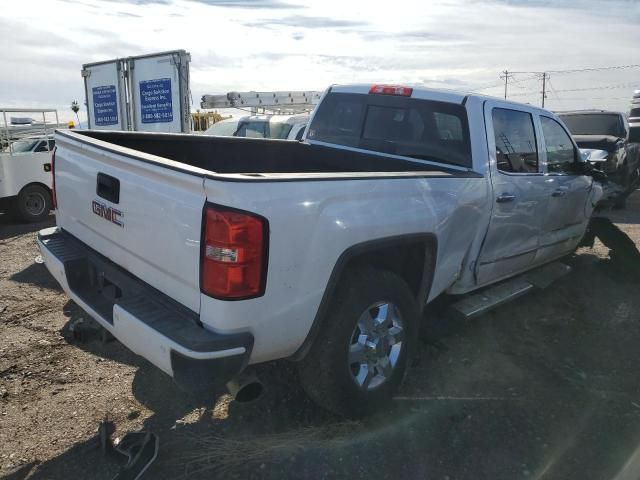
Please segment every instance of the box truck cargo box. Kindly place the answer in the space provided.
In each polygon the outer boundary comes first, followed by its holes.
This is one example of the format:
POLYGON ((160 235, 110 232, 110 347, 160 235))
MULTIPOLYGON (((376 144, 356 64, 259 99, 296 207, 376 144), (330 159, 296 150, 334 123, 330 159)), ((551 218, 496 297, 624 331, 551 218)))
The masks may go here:
POLYGON ((190 129, 189 74, 190 54, 183 50, 172 51, 124 58, 83 65, 82 74, 85 81, 85 89, 89 128, 96 130, 125 130, 159 132, 189 133, 190 129))

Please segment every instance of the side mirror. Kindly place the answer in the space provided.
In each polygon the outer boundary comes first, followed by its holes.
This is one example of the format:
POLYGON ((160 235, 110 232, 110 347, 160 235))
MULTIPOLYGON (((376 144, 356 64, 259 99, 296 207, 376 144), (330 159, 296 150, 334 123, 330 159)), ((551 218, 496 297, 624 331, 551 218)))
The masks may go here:
POLYGON ((608 152, 603 150, 597 149, 580 149, 580 152, 583 162, 588 162, 593 164, 597 164, 607 162, 608 152))

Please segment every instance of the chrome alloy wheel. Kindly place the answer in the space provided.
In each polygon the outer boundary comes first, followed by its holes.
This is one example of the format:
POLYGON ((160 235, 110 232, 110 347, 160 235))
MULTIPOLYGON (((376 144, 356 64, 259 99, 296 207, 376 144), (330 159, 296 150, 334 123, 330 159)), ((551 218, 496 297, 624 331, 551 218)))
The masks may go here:
POLYGON ((400 355, 403 345, 404 332, 402 319, 399 310, 394 303, 387 302, 378 302, 367 308, 361 315, 352 334, 348 357, 349 366, 353 379, 359 387, 365 390, 373 389, 381 385, 391 377, 400 355))

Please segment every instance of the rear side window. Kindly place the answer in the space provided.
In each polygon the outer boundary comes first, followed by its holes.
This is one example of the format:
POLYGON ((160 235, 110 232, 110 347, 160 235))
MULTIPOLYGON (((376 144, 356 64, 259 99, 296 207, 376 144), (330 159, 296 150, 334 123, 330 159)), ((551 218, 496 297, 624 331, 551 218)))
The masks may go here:
POLYGON ((550 173, 569 173, 573 172, 573 166, 575 159, 575 153, 574 146, 569 136, 559 123, 552 119, 547 117, 541 116, 542 133, 544 137, 547 155, 547 168, 550 173))
POLYGON ((497 167, 499 171, 510 173, 538 173, 538 151, 532 115, 526 112, 508 109, 494 108, 492 113, 496 148, 497 167))
POLYGON ((330 93, 319 107, 309 128, 307 139, 385 153, 470 167, 471 159, 468 126, 466 111, 462 105, 401 97, 336 93, 330 93))

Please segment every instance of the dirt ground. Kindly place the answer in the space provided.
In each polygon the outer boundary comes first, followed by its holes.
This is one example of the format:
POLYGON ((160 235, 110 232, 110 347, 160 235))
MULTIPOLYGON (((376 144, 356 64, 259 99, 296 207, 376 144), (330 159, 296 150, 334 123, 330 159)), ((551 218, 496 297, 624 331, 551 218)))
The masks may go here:
MULTIPOLYGON (((569 261, 574 271, 547 289, 538 291, 476 319, 464 322, 431 318, 414 367, 390 410, 360 422, 346 422, 314 407, 297 385, 294 370, 285 362, 260 368, 267 387, 265 395, 252 404, 237 404, 222 390, 202 399, 180 391, 168 377, 114 341, 105 343, 95 329, 77 339, 69 325, 92 325, 86 314, 68 300, 37 258, 35 231, 54 223, 53 217, 41 225, 16 225, 0 213, 0 476, 5 479, 111 479, 118 470, 118 459, 101 454, 95 437, 99 422, 106 416, 116 424, 115 439, 128 431, 150 430, 160 436, 160 456, 143 478, 158 479, 190 478, 397 479, 584 479, 632 480, 640 477, 640 255, 612 254, 598 241, 593 249, 583 247, 569 261)), ((609 216, 638 246, 640 242, 640 193, 633 195, 626 210, 613 212, 609 216)))

